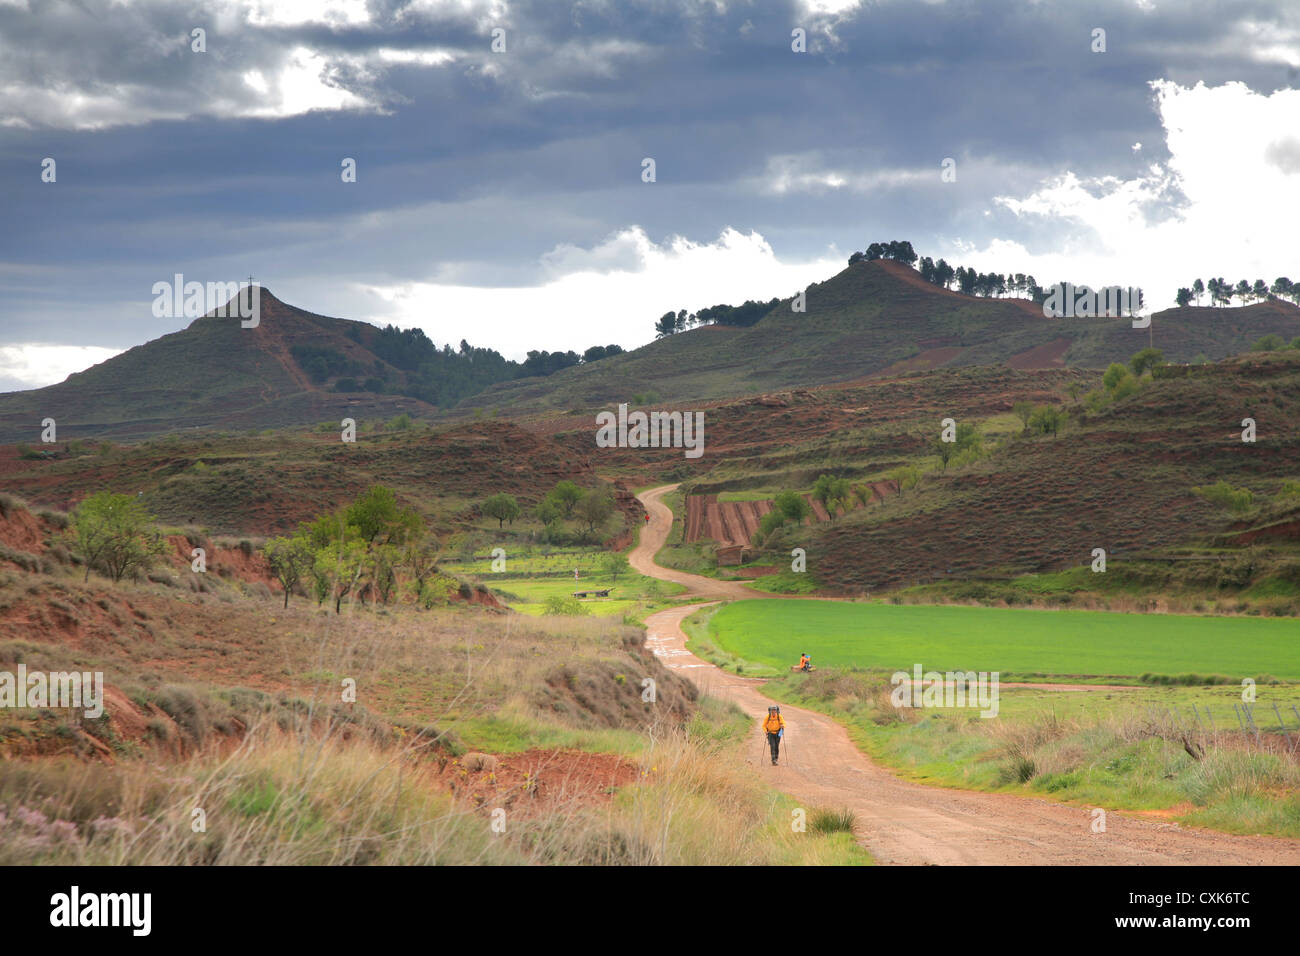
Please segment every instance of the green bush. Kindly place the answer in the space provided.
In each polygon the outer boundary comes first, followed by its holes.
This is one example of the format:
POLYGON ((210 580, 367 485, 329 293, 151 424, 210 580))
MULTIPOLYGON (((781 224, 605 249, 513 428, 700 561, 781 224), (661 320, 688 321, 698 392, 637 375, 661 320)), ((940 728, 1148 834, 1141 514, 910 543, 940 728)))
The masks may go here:
POLYGON ((545 600, 543 614, 550 615, 582 616, 588 614, 588 609, 576 597, 561 595, 552 595, 545 600))
POLYGON ((1193 487, 1193 492, 1204 498, 1212 504, 1236 514, 1241 514, 1250 510, 1253 505, 1254 499, 1253 493, 1244 488, 1234 488, 1225 481, 1221 480, 1213 485, 1193 487))

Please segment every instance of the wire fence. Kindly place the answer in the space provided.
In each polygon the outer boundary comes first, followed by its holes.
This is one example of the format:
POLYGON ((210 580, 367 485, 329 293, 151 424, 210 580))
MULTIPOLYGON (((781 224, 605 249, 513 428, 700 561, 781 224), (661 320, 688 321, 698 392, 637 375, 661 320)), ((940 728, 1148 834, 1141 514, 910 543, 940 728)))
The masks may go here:
POLYGON ((1280 749, 1293 758, 1300 747, 1300 711, 1295 704, 1289 704, 1289 714, 1274 701, 1257 717, 1261 704, 1244 702, 1232 702, 1231 712, 1220 710, 1217 719, 1209 705, 1192 703, 1185 707, 1148 707, 1148 714, 1153 724, 1169 726, 1191 756, 1199 760, 1208 746, 1218 747, 1227 741, 1236 744, 1246 741, 1263 750, 1274 751, 1280 749), (1294 729, 1286 723, 1292 719, 1296 722, 1294 729), (1270 712, 1276 723, 1268 721, 1270 712))

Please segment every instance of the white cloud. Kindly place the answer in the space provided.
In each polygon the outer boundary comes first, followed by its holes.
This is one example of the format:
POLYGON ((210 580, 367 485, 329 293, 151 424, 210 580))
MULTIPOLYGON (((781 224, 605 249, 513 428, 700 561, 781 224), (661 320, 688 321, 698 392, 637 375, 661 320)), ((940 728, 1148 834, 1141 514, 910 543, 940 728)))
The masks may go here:
POLYGON ((783 195, 789 193, 820 193, 830 190, 844 190, 855 193, 868 193, 876 190, 936 181, 938 177, 936 172, 907 169, 890 169, 865 172, 842 168, 826 168, 817 153, 775 155, 768 158, 763 172, 747 181, 746 188, 769 195, 783 195))
POLYGON ((721 303, 738 304, 746 299, 788 296, 842 268, 845 258, 835 249, 814 262, 782 263, 762 235, 726 229, 713 243, 697 243, 677 236, 657 245, 637 225, 618 232, 590 250, 564 245, 542 257, 543 266, 556 277, 545 283, 523 288, 489 288, 428 283, 373 288, 390 308, 379 320, 405 327, 419 326, 439 344, 467 338, 475 345, 496 348, 508 357, 521 358, 531 348, 583 350, 591 345, 616 343, 632 349, 651 339, 653 321, 668 310, 695 309, 721 303))
POLYGON ((237 115, 276 118, 299 115, 314 110, 365 109, 374 105, 367 100, 330 81, 331 64, 327 58, 305 47, 294 47, 273 79, 268 80, 261 71, 251 71, 243 79, 264 98, 257 106, 248 106, 238 111, 237 115))
POLYGON ((0 346, 0 391, 37 388, 63 381, 68 375, 104 361, 120 353, 120 349, 91 346, 76 346, 30 343, 10 346, 0 346))
POLYGON ((996 242, 981 250, 965 250, 962 262, 975 268, 1032 272, 1042 284, 1059 279, 1144 286, 1148 302, 1158 309, 1172 304, 1177 287, 1190 285, 1197 276, 1272 280, 1298 271, 1291 209, 1300 208, 1300 176, 1295 176, 1287 134, 1300 112, 1300 90, 1279 90, 1265 96, 1235 82, 1216 87, 1186 87, 1164 80, 1151 83, 1171 156, 1166 167, 1153 163, 1143 175, 1127 180, 1111 177, 1085 181, 1068 171, 1024 197, 999 196, 995 202, 1023 218, 1039 218, 1060 226, 1061 238, 1052 252, 1033 254, 1015 244, 996 242), (1225 135, 1222 120, 1231 116, 1232 135, 1225 135))
POLYGON ((295 26, 310 23, 317 23, 335 26, 352 26, 369 24, 371 19, 365 0, 252 0, 251 4, 234 4, 246 8, 248 23, 258 26, 295 26))
POLYGON ((839 15, 860 5, 861 0, 801 0, 799 6, 805 12, 811 15, 839 15))
POLYGON ((432 66, 441 66, 454 61, 458 57, 454 51, 440 48, 428 49, 414 49, 380 48, 374 52, 380 60, 386 63, 393 63, 407 65, 432 66))
MULTIPOLYGON (((341 65, 357 66, 359 78, 368 79, 364 60, 342 56, 328 57, 301 45, 290 50, 282 61, 267 68, 246 70, 240 77, 255 96, 237 98, 215 95, 205 100, 196 99, 189 90, 177 90, 160 99, 157 90, 134 84, 101 85, 94 90, 84 89, 53 79, 44 87, 21 83, 0 84, 0 126, 27 127, 38 125, 81 130, 94 130, 168 120, 185 120, 199 113, 224 117, 284 118, 316 110, 348 110, 379 109, 379 104, 344 87, 336 74, 341 65)), ((384 58, 377 55, 372 62, 380 66, 384 58)))

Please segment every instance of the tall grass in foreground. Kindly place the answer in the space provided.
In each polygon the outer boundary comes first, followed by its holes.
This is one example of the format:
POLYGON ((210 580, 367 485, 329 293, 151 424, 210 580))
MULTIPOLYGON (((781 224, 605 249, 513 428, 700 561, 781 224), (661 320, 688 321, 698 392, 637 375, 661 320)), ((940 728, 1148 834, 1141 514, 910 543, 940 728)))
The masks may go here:
POLYGON ((578 792, 532 809, 524 792, 506 813, 504 833, 491 830, 491 806, 453 798, 437 781, 437 763, 427 748, 383 741, 361 734, 310 739, 266 725, 256 728, 232 749, 208 749, 169 767, 141 758, 108 765, 58 760, 0 763, 0 864, 158 865, 553 864, 744 864, 868 862, 848 833, 794 833, 789 824, 792 805, 731 756, 743 737, 744 720, 729 708, 710 702, 682 729, 654 730, 640 757, 640 779, 609 800, 578 792), (204 829, 196 831, 196 810, 203 811, 204 829))

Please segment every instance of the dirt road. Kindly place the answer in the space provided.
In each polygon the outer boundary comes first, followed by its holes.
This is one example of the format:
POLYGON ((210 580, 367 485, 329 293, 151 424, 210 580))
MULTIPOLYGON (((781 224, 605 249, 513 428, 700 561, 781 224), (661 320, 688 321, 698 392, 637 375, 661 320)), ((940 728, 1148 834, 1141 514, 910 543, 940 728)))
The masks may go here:
POLYGON ((653 489, 638 496, 651 519, 628 560, 641 573, 685 585, 702 603, 660 611, 648 618, 647 644, 670 668, 681 669, 705 693, 734 701, 755 720, 754 734, 744 753, 776 787, 804 803, 805 809, 849 807, 857 815, 859 839, 882 864, 1071 864, 1116 865, 1169 864, 1206 865, 1236 864, 1293 865, 1300 863, 1300 841, 1260 837, 1238 837, 1107 811, 1105 832, 1093 833, 1091 808, 1072 807, 1033 798, 935 788, 907 782, 873 764, 850 740, 844 729, 826 716, 783 704, 789 747, 779 766, 770 767, 757 723, 770 702, 757 688, 763 682, 731 675, 687 652, 681 621, 709 602, 766 596, 737 582, 725 582, 660 567, 652 560, 671 528, 672 512, 658 500, 676 485, 653 489))

